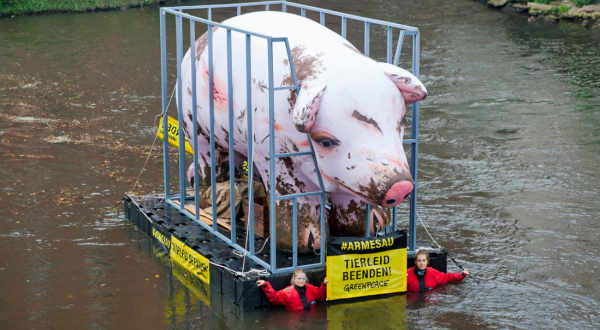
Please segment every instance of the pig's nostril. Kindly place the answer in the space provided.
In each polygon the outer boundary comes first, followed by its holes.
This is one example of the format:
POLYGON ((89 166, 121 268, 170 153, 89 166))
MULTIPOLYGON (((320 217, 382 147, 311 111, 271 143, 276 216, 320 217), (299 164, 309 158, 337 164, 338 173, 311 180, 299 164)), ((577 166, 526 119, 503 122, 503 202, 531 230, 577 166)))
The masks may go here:
POLYGON ((386 200, 387 205, 388 204, 391 204, 395 202, 395 199, 390 199, 386 200))
POLYGON ((410 193, 409 193, 403 197, 405 198, 403 199, 407 199, 410 195, 410 193))

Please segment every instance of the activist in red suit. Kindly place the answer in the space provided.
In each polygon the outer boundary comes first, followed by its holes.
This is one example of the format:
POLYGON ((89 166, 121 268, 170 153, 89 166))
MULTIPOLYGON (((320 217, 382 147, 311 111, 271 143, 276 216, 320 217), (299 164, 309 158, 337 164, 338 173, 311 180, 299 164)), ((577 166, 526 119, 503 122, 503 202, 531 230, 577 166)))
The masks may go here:
POLYGON ((469 275, 469 273, 466 269, 461 273, 443 273, 431 267, 427 267, 428 261, 428 255, 425 249, 418 249, 415 255, 415 262, 416 266, 412 267, 407 270, 407 291, 412 292, 423 292, 428 289, 431 289, 444 284, 451 282, 461 281, 469 275))
POLYGON ((326 298, 326 285, 328 281, 326 277, 320 287, 317 287, 307 283, 307 274, 301 269, 296 269, 292 276, 291 285, 279 291, 274 290, 270 284, 270 283, 263 280, 257 280, 256 284, 262 288, 269 302, 276 305, 284 305, 288 311, 300 311, 309 310, 316 306, 316 301, 324 301, 326 298))

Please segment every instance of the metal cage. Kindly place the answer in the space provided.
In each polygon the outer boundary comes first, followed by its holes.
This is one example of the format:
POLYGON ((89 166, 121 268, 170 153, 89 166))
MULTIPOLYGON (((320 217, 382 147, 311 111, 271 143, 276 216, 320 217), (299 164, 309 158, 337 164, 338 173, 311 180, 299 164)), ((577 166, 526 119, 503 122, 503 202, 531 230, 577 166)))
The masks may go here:
MULTIPOLYGON (((364 22, 364 54, 369 57, 370 33, 371 24, 383 26, 387 31, 387 63, 398 65, 401 49, 405 36, 412 36, 412 74, 419 78, 420 36, 418 29, 408 26, 285 1, 268 1, 247 3, 160 8, 161 73, 162 113, 166 114, 169 99, 167 91, 167 71, 166 14, 174 15, 175 19, 177 66, 177 98, 182 101, 181 69, 183 53, 183 38, 182 23, 184 19, 189 20, 190 26, 190 46, 195 44, 195 23, 206 24, 208 36, 209 99, 210 113, 211 185, 213 193, 216 189, 214 119, 213 50, 212 27, 227 29, 228 96, 233 94, 231 36, 232 32, 246 34, 246 50, 247 108, 252 109, 251 76, 251 37, 266 39, 268 48, 269 99, 270 181, 269 205, 270 223, 270 264, 255 256, 254 235, 253 150, 252 142, 248 144, 249 211, 248 220, 249 250, 236 243, 235 195, 234 188, 233 99, 229 96, 229 142, 231 210, 231 227, 230 238, 217 231, 216 193, 212 194, 212 227, 199 220, 199 192, 198 175, 194 176, 194 197, 186 194, 185 139, 182 128, 182 104, 178 103, 179 141, 179 193, 170 193, 168 138, 163 140, 164 176, 164 184, 166 201, 216 236, 274 274, 289 271, 299 267, 306 269, 325 266, 325 204, 326 194, 310 137, 310 152, 301 152, 282 154, 275 154, 274 105, 274 95, 275 91, 295 89, 300 91, 287 38, 264 35, 228 26, 212 21, 212 9, 237 8, 237 15, 241 15, 242 7, 263 7, 267 12, 272 5, 280 5, 283 12, 287 12, 287 7, 299 8, 304 18, 308 10, 319 13, 320 24, 325 25, 326 15, 341 18, 341 36, 346 38, 348 20, 364 22), (313 264, 298 266, 297 237, 297 198, 321 195, 321 213, 320 226, 322 235, 320 261, 313 264), (313 162, 319 179, 320 191, 276 196, 275 169, 275 162, 278 158, 312 154, 313 162), (276 200, 293 199, 293 267, 276 268, 276 200), (273 75, 273 43, 284 43, 286 48, 293 78, 294 85, 275 87, 273 75), (184 11, 207 9, 207 19, 184 13, 184 11), (185 200, 195 199, 195 215, 185 209, 185 200), (400 30, 394 56, 392 52, 393 36, 393 29, 400 30)), ((403 141, 411 145, 410 168, 415 188, 411 191, 408 253, 413 253, 416 247, 418 138, 418 122, 419 106, 418 102, 412 105, 411 138, 403 141)), ((392 209, 392 221, 385 231, 397 230, 397 206, 392 209)), ((196 110, 196 75, 192 73, 192 107, 196 110)), ((366 236, 370 236, 370 206, 367 206, 366 236)), ((248 111, 248 136, 253 136, 252 127, 252 112, 248 111)), ((195 47, 191 47, 191 70, 195 73, 195 47)), ((194 129, 193 149, 197 150, 197 130, 194 129)), ((168 130, 168 118, 165 114, 163 118, 164 132, 168 130)), ((198 158, 194 155, 194 172, 198 173, 198 158)), ((197 127, 197 113, 193 110, 193 126, 197 127)))

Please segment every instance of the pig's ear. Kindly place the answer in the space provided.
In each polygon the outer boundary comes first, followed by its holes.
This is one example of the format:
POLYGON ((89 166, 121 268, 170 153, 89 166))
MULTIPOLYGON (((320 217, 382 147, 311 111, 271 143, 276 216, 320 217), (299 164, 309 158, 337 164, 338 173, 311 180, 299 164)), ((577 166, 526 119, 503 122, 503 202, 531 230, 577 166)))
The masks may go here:
POLYGON ((379 62, 379 64, 386 75, 399 89, 405 101, 405 104, 408 105, 416 102, 425 99, 427 95, 427 91, 425 87, 419 79, 409 72, 391 64, 379 62))
POLYGON ((302 85, 293 110, 293 120, 296 128, 299 132, 308 133, 310 132, 315 122, 316 115, 327 86, 321 82, 312 81, 302 85))

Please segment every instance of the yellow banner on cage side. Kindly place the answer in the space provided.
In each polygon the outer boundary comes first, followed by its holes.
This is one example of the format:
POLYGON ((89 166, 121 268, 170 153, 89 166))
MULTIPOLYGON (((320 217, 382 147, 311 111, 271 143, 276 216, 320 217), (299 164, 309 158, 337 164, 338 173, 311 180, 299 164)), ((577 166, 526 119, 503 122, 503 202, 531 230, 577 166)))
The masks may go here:
MULTIPOLYGON (((178 121, 172 117, 168 116, 168 143, 173 146, 179 148, 179 132, 178 121)), ((157 135, 162 141, 164 138, 163 120, 162 122, 163 117, 161 117, 157 135)), ((187 154, 194 155, 193 150, 190 144, 184 136, 185 144, 185 150, 187 154)))
POLYGON ((401 230, 379 237, 361 238, 339 237, 329 237, 327 247, 327 277, 330 282, 327 286, 327 300, 333 300, 406 291, 407 287, 406 271, 407 267, 406 230, 401 230))
POLYGON ((173 236, 171 236, 171 240, 170 255, 171 259, 175 261, 192 273, 196 275, 199 279, 208 284, 210 284, 210 278, 209 263, 208 259, 196 252, 173 236))

